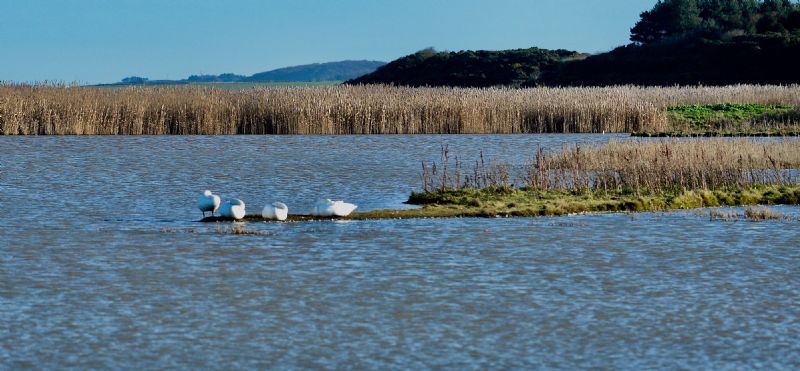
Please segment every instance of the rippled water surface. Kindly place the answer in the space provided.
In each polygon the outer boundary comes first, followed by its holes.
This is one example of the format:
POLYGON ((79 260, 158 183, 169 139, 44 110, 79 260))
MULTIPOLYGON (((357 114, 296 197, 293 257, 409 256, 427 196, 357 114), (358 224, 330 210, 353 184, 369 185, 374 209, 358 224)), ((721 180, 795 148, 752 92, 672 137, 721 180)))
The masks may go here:
POLYGON ((520 135, 516 136, 190 137, 92 137, 0 138, 0 207, 6 215, 0 223, 0 368, 166 368, 444 368, 462 369, 555 367, 654 368, 799 368, 800 358, 800 207, 774 207, 788 218, 769 222, 718 222, 693 212, 585 215, 549 218, 469 219, 244 224, 259 235, 219 234, 227 225, 200 224, 194 198, 204 189, 245 200, 251 214, 275 199, 288 203, 292 212, 305 212, 319 195, 356 202, 361 210, 402 207, 409 192, 419 188, 420 162, 438 159, 441 143, 448 143, 452 153, 472 162, 482 149, 489 159, 522 165, 538 145, 552 150, 571 142, 600 142, 619 137, 604 135, 520 135))

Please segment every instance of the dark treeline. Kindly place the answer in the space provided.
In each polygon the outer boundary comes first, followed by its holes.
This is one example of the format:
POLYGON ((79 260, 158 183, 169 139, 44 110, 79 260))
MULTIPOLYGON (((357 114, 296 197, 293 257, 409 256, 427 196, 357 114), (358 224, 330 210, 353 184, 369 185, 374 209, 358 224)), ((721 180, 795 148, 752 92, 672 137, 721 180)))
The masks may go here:
POLYGON ((743 83, 784 84, 800 82, 800 70, 796 67, 800 52, 800 5, 786 0, 661 0, 650 10, 642 13, 640 21, 631 29, 632 44, 579 61, 561 64, 536 82, 547 85, 605 85, 624 84, 655 85, 693 84, 720 85, 743 83))
POLYGON ((650 86, 755 84, 800 84, 800 71, 797 67, 797 62, 800 58, 800 44, 797 38, 745 36, 729 40, 697 39, 684 39, 669 43, 663 42, 640 45, 633 44, 577 62, 563 64, 540 79, 538 84, 554 86, 601 86, 630 84, 650 86))
POLYGON ((800 3, 786 0, 662 0, 643 13, 631 30, 631 43, 609 52, 587 57, 573 52, 526 49, 513 51, 444 53, 422 52, 399 59, 350 83, 377 83, 416 86, 565 86, 603 86, 625 84, 660 86, 674 85, 780 84, 800 83, 800 69, 795 66, 800 57, 800 3))
POLYGON ((585 58, 585 56, 573 51, 561 50, 550 50, 535 48, 500 51, 481 51, 439 52, 429 48, 396 60, 370 74, 348 81, 349 84, 390 84, 415 87, 424 86, 487 87, 501 85, 526 85, 535 84, 543 72, 552 69, 565 60, 585 58))
POLYGON ((631 41, 644 44, 649 44, 670 39, 683 38, 729 39, 736 36, 753 35, 762 35, 787 37, 800 36, 800 6, 788 0, 666 0, 657 2, 653 9, 642 13, 640 21, 631 29, 631 41))

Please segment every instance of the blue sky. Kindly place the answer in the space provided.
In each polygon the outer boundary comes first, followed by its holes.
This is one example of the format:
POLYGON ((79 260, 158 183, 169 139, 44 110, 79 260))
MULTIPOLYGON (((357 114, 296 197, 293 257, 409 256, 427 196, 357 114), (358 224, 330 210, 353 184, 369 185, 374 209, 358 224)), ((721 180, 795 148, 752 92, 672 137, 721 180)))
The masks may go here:
POLYGON ((627 42, 629 31, 641 12, 652 7, 656 0, 331 0, 240 1, 169 0, 0 0, 0 81, 35 81, 50 80, 87 83, 113 82, 130 75, 176 79, 199 73, 214 74, 228 72, 249 74, 291 65, 349 59, 391 60, 429 46, 442 50, 486 49, 492 50, 529 47, 562 48, 586 52, 602 52, 627 42))

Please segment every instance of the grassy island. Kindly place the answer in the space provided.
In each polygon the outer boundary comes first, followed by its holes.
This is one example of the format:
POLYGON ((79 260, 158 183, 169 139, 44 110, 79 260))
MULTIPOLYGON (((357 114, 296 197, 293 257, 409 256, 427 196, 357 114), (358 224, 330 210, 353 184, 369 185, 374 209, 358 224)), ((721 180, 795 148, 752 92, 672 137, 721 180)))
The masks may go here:
POLYGON ((725 206, 737 206, 763 204, 800 204, 800 185, 791 186, 758 186, 728 190, 693 190, 645 194, 638 195, 629 190, 609 191, 594 191, 588 190, 568 191, 564 190, 536 191, 525 189, 466 189, 413 194, 411 202, 428 206, 416 212, 422 216, 462 216, 483 217, 506 216, 552 216, 591 212, 629 212, 656 211, 725 206))
MULTIPOLYGON (((607 144, 587 147, 577 144, 556 153, 548 153, 539 148, 532 156, 534 160, 522 167, 516 183, 524 186, 513 187, 510 166, 505 164, 487 164, 482 158, 471 167, 451 160, 446 145, 442 151, 442 158, 438 163, 422 165, 423 191, 412 193, 407 203, 423 207, 417 209, 356 212, 340 220, 465 217, 527 216, 551 216, 590 212, 639 212, 725 206, 800 204, 800 140, 764 141, 716 138, 696 141, 665 140, 657 142, 645 141, 612 141, 607 144)), ((301 215, 291 215, 288 221, 305 221, 331 219, 301 215)), ((247 216, 246 221, 262 221, 261 216, 247 216)), ((205 218, 207 222, 220 221, 215 218, 205 218)))
MULTIPOLYGON (((417 209, 391 210, 379 210, 363 212, 355 212, 347 217, 340 218, 318 217, 307 215, 290 215, 287 221, 294 222, 329 220, 360 220, 470 217, 520 217, 553 216, 592 212, 637 212, 688 209, 707 207, 759 205, 800 204, 800 184, 790 186, 759 186, 726 191, 694 190, 672 193, 637 195, 628 191, 603 192, 591 191, 552 191, 542 192, 523 189, 463 189, 416 193, 412 194, 409 203, 424 206, 417 209)), ((260 215, 248 215, 243 221, 256 222, 264 221, 260 215)), ((221 218, 206 217, 203 222, 227 221, 221 218)))

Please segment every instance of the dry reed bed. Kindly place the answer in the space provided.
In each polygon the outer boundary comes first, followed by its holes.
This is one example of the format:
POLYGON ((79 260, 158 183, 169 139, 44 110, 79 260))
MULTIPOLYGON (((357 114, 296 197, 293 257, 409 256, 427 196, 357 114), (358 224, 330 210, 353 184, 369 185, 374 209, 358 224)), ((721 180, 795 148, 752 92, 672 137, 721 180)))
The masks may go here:
POLYGON ((165 87, 90 88, 73 86, 0 84, 0 135, 75 135, 94 134, 106 135, 177 134, 417 134, 464 133, 544 133, 664 131, 668 129, 664 107, 680 104, 698 104, 723 102, 800 105, 800 89, 796 86, 755 86, 650 88, 629 86, 601 88, 464 89, 446 88, 414 88, 379 86, 279 87, 233 90, 185 86, 165 87))
MULTIPOLYGON (((532 160, 516 176, 520 184, 532 191, 566 190, 625 191, 640 193, 660 194, 690 190, 733 190, 762 185, 797 185, 800 181, 800 140, 793 139, 762 141, 750 139, 726 139, 680 140, 673 139, 656 141, 612 141, 606 144, 589 146, 577 144, 564 147, 560 152, 548 153, 540 149, 531 155, 532 160)), ((427 192, 461 188, 492 188, 505 189, 511 187, 510 166, 503 164, 487 165, 483 158, 468 167, 457 161, 452 162, 445 146, 439 164, 423 165, 423 189, 427 192)))

